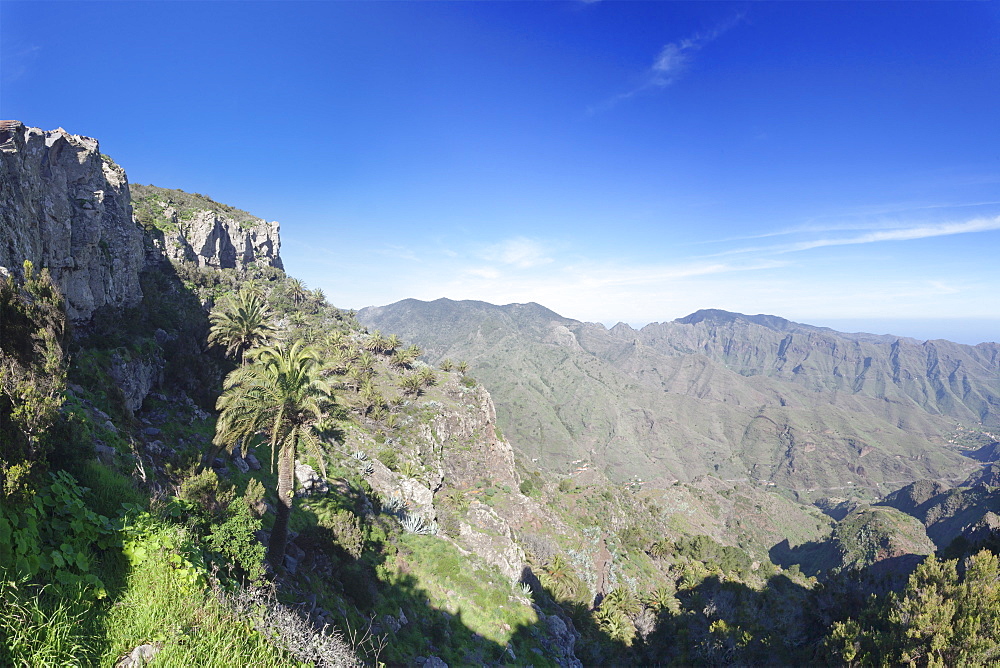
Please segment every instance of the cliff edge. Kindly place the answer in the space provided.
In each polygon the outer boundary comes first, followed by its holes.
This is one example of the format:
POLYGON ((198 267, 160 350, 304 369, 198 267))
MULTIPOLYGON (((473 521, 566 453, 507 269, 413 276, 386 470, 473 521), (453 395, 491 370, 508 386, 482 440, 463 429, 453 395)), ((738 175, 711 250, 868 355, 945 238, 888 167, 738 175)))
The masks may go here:
POLYGON ((104 306, 129 307, 137 305, 142 298, 138 276, 144 262, 142 231, 133 221, 128 181, 123 169, 101 153, 97 139, 68 133, 62 128, 50 131, 27 127, 19 121, 0 121, 0 265, 18 274, 25 259, 29 260, 37 267, 47 267, 65 297, 68 316, 75 321, 87 321, 96 310, 104 306))

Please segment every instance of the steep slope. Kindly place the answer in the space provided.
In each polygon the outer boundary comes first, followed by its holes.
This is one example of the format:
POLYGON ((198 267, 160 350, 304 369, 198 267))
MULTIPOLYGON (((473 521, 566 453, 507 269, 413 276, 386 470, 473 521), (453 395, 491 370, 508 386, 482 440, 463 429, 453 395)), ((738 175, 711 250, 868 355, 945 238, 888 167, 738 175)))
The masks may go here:
POLYGON ((762 375, 791 382, 814 391, 837 391, 905 405, 915 404, 930 413, 950 416, 965 421, 977 421, 988 427, 1000 424, 1000 345, 992 342, 971 346, 941 340, 921 342, 911 339, 860 334, 845 334, 791 322, 771 316, 748 316, 720 311, 701 311, 670 323, 654 323, 633 334, 623 328, 613 332, 626 341, 636 341, 666 354, 700 353, 745 376, 762 375))
POLYGON ((949 444, 958 422, 995 421, 1000 390, 1000 349, 995 343, 972 346, 860 334, 845 335, 769 316, 747 316, 706 310, 672 323, 655 323, 637 331, 621 323, 613 328, 570 320, 534 303, 500 306, 442 299, 430 303, 411 300, 358 312, 359 322, 419 342, 431 360, 466 358, 495 398, 500 424, 517 448, 548 466, 564 470, 577 460, 598 464, 619 481, 634 475, 662 483, 706 474, 767 482, 803 497, 850 494, 854 488, 876 496, 921 478, 964 479, 972 465, 959 448, 949 444))
POLYGON ((18 121, 0 121, 0 266, 18 274, 24 260, 30 260, 37 268, 48 267, 66 300, 67 314, 74 321, 87 320, 97 310, 105 306, 135 307, 142 297, 138 276, 144 261, 141 229, 132 221, 128 183, 124 170, 101 153, 97 139, 71 134, 62 129, 47 131, 26 127, 18 121))

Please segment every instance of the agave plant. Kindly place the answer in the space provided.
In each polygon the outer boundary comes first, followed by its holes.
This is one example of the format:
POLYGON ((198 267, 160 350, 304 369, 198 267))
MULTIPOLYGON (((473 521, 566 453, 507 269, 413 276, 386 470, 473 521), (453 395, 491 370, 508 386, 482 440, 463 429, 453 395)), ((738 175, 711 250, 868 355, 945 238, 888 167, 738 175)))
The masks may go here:
POLYGON ((396 515, 405 514, 406 506, 405 502, 401 496, 393 494, 393 495, 386 497, 380 497, 380 503, 383 514, 396 515))
POLYGON ((436 535, 438 531, 437 523, 433 521, 427 521, 422 516, 413 514, 406 514, 401 521, 402 528, 409 533, 420 535, 436 535))
POLYGON ((368 454, 363 451, 358 450, 353 455, 354 459, 360 461, 364 461, 368 459, 368 454))

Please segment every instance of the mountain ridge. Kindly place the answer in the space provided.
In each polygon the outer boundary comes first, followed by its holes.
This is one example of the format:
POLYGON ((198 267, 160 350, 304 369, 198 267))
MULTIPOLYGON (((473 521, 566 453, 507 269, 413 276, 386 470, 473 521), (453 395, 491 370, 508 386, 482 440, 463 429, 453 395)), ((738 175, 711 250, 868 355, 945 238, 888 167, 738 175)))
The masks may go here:
POLYGON ((494 396, 501 424, 517 447, 557 470, 580 458, 607 465, 612 479, 640 475, 666 483, 707 473, 774 482, 799 495, 854 486, 878 497, 885 485, 912 482, 918 478, 965 479, 970 465, 960 448, 948 443, 958 423, 991 427, 997 420, 1000 392, 1000 345, 975 346, 874 335, 846 335, 773 316, 748 316, 709 308, 673 322, 649 324, 637 331, 622 323, 612 327, 568 319, 542 306, 529 309, 472 302, 406 300, 393 305, 358 311, 362 324, 394 332, 425 347, 429 360, 466 358, 494 396), (448 318, 436 319, 438 306, 447 305, 448 318))

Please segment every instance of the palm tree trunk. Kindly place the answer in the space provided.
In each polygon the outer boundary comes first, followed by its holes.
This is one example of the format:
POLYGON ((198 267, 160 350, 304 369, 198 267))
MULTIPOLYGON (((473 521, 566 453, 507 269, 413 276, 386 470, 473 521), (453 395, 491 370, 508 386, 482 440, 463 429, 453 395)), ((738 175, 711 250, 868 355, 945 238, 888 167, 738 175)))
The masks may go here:
POLYGON ((211 467, 215 458, 219 457, 225 447, 225 443, 220 443, 211 450, 207 458, 200 459, 198 465, 195 470, 196 475, 200 474, 205 468, 206 466, 211 467))
POLYGON ((294 477, 294 463, 295 447, 282 447, 278 460, 278 476, 277 485, 278 499, 275 520, 269 540, 267 558, 275 572, 280 572, 283 564, 287 540, 288 526, 293 501, 294 477))

